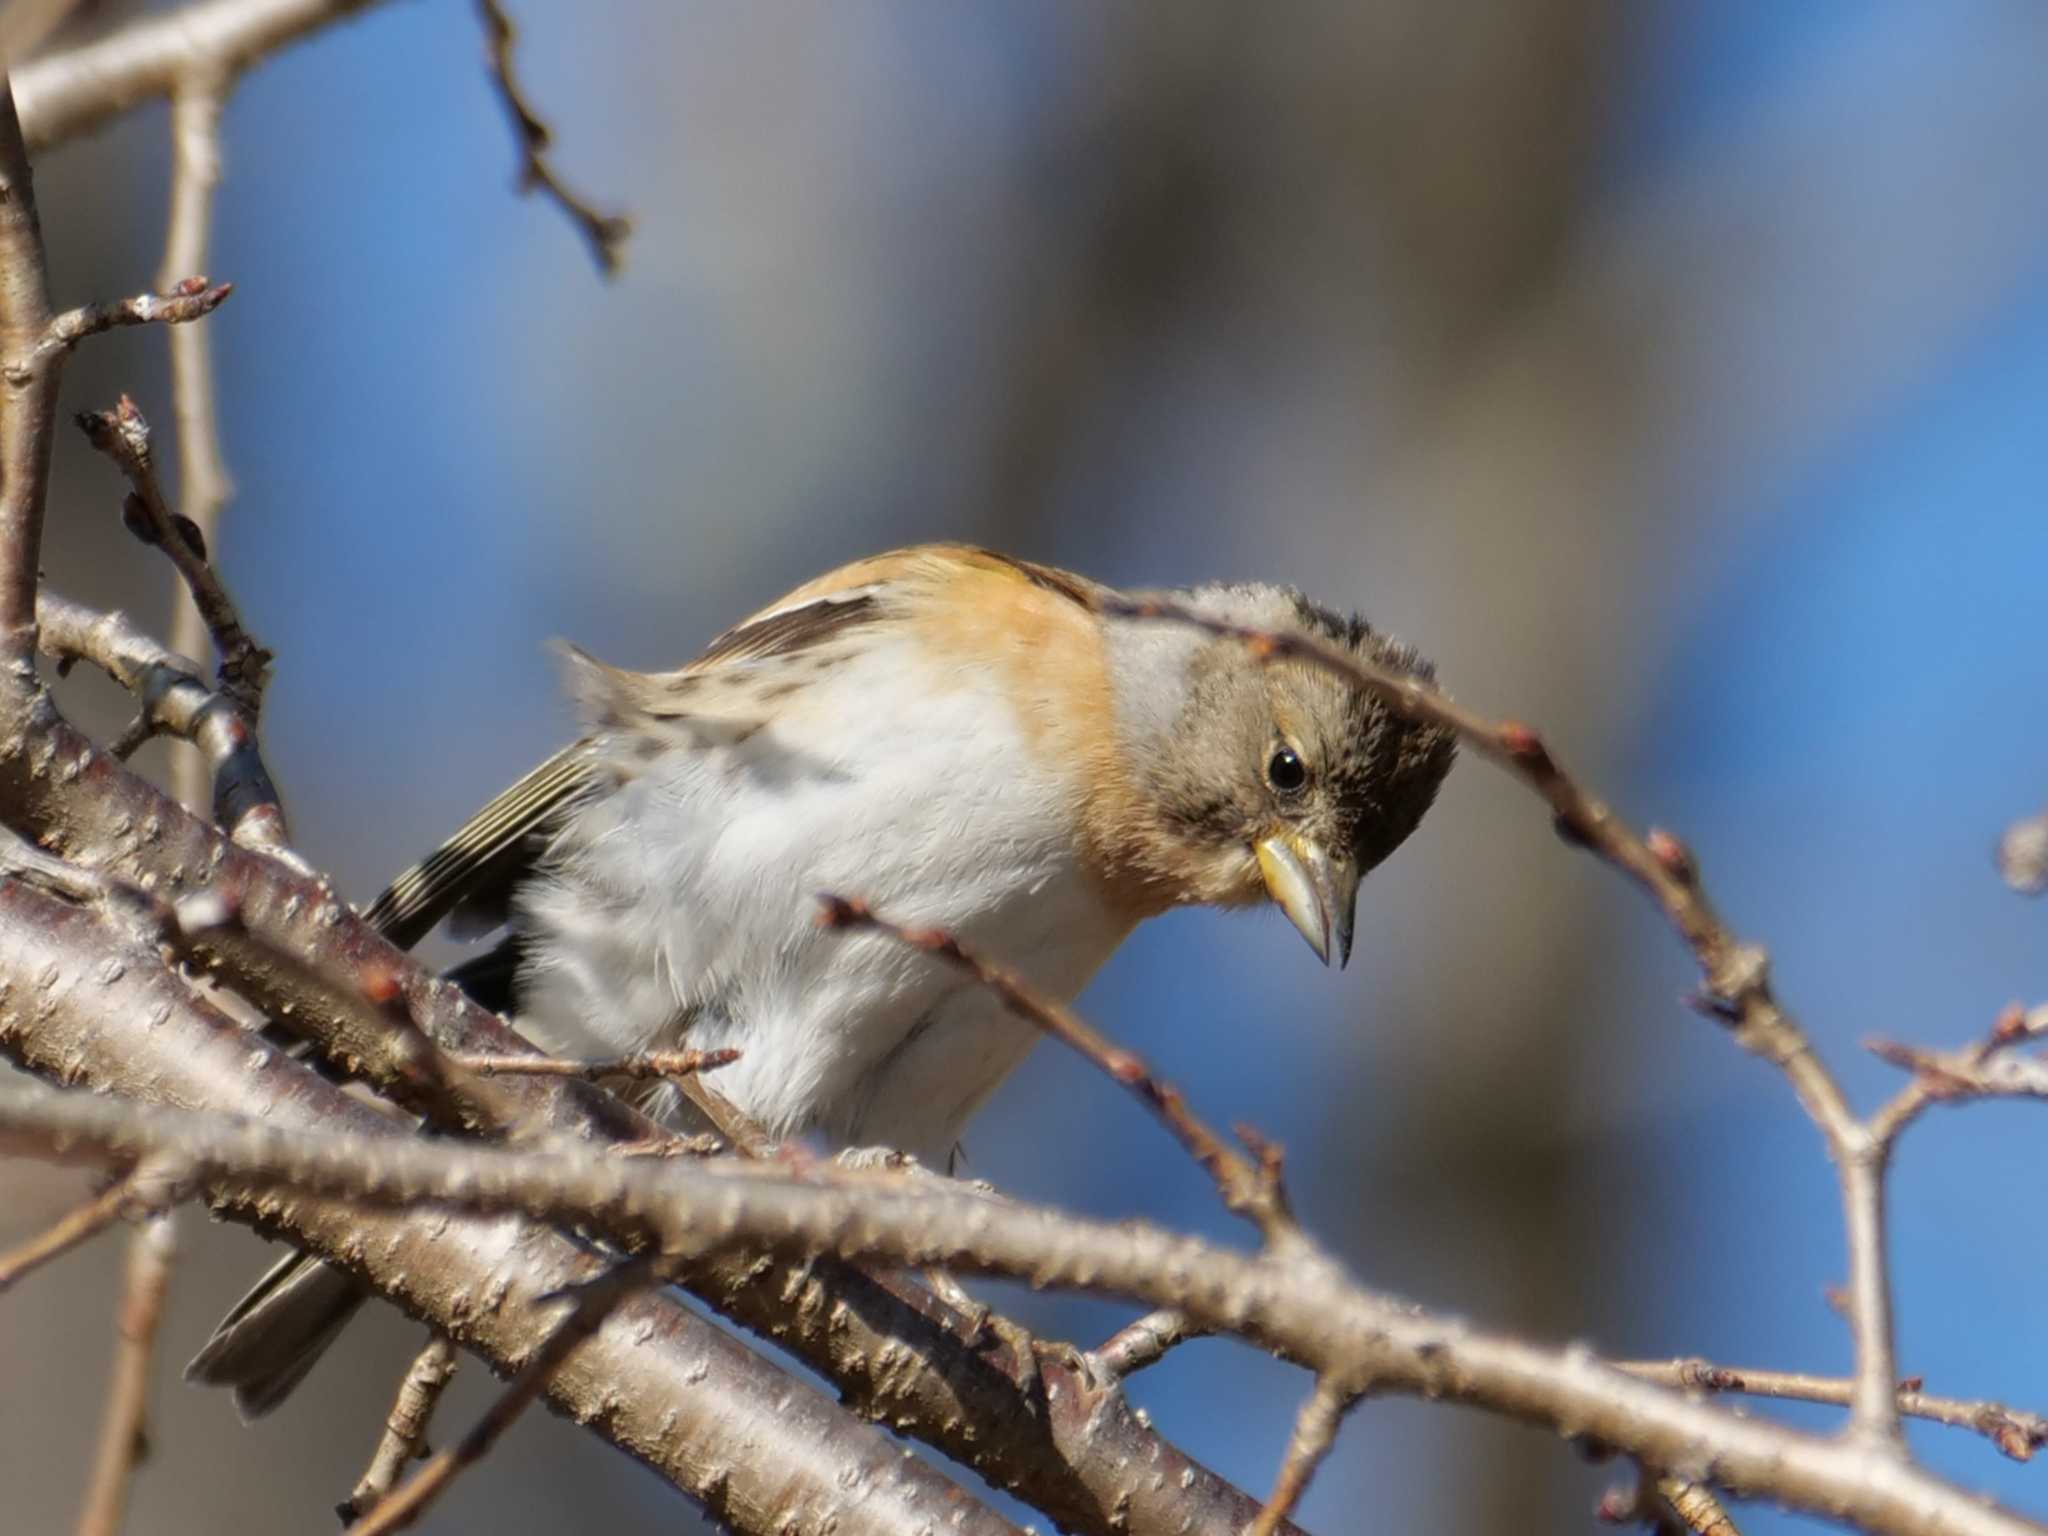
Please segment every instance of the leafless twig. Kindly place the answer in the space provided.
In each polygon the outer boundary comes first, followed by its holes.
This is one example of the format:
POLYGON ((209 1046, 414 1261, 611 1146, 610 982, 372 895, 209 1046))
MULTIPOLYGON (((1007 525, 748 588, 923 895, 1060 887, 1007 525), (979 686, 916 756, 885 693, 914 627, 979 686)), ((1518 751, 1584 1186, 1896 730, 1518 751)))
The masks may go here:
POLYGON ((142 294, 120 301, 82 306, 59 314, 50 321, 35 352, 30 358, 8 362, 7 382, 26 384, 34 367, 53 356, 68 352, 84 339, 116 328, 152 324, 183 326, 195 322, 217 309, 233 291, 232 284, 211 285, 204 276, 164 280, 162 292, 142 294))
POLYGON ((1740 1536, 1740 1532, 1717 1497, 1701 1483, 1667 1475, 1655 1479, 1655 1491, 1658 1499, 1679 1527, 1695 1536, 1740 1536))
MULTIPOLYGON (((226 72, 212 64, 195 64, 172 89, 170 121, 172 159, 169 213, 161 271, 166 274, 203 270, 207 265, 216 190, 221 176, 220 122, 228 87, 226 72)), ((178 444, 179 511, 209 550, 218 550, 220 517, 234 489, 223 460, 209 326, 192 324, 169 332, 173 408, 178 444)), ((190 591, 180 582, 174 591, 171 647, 197 657, 207 642, 207 625, 190 591)), ((173 784, 179 799, 192 808, 207 804, 204 768, 191 754, 180 753, 173 760, 173 784)))
POLYGON ((458 1368, 460 1355, 455 1345, 443 1335, 434 1334, 416 1356, 401 1383, 378 1444, 365 1471, 346 1500, 337 1506, 337 1514, 346 1528, 390 1494, 408 1463, 425 1455, 425 1440, 435 1407, 458 1368))
POLYGON ((629 216, 601 214, 588 200, 565 184, 548 157, 553 134, 528 101, 512 63, 517 31, 500 0, 478 0, 478 11, 486 33, 489 74, 513 128, 520 155, 520 190, 539 190, 555 202, 581 232, 601 272, 608 277, 615 276, 622 266, 624 245, 633 228, 629 216))
POLYGON ((29 1274, 85 1242, 122 1217, 130 1207, 134 1191, 133 1179, 123 1176, 99 1194, 71 1209, 45 1230, 11 1250, 0 1254, 0 1293, 5 1291, 29 1274))
POLYGON ((457 1068, 484 1076, 513 1075, 567 1077, 595 1083, 608 1078, 653 1079, 684 1077, 721 1067, 739 1059, 741 1053, 736 1047, 699 1050, 652 1051, 609 1059, 575 1060, 550 1056, 499 1055, 447 1052, 444 1059, 457 1068))
POLYGON ((821 897, 820 925, 843 931, 869 930, 884 934, 960 969, 992 992, 1010 1011, 1076 1051, 1145 1104, 1214 1180, 1226 1206, 1256 1224, 1269 1244, 1284 1245, 1300 1240, 1300 1231, 1286 1203, 1278 1147, 1240 1128, 1240 1136, 1252 1146, 1256 1162, 1237 1152, 1191 1111, 1179 1089, 1154 1077, 1139 1057, 1107 1039, 1073 1011, 1041 995, 1013 972, 974 953, 949 932, 935 928, 911 929, 874 913, 861 901, 828 894, 821 897))
POLYGON ((111 457, 131 484, 132 492, 124 504, 124 516, 138 537, 163 549, 183 580, 219 652, 221 689, 235 704, 252 730, 259 722, 272 653, 252 639, 209 558, 203 535, 169 506, 156 473, 149 425, 132 399, 124 394, 113 410, 81 414, 77 422, 94 446, 111 457))
POLYGON ((134 1469, 146 1450, 146 1411, 155 1342, 176 1249, 174 1218, 164 1211, 147 1219, 131 1239, 125 1284, 117 1320, 119 1340, 107 1408, 83 1514, 77 1528, 80 1536, 118 1536, 134 1469))
POLYGON ((462 1438, 429 1460, 414 1476, 370 1509, 355 1528, 358 1536, 383 1536, 411 1525, 461 1471, 482 1459, 538 1395, 573 1350, 594 1334, 623 1300, 655 1279, 654 1266, 646 1260, 629 1260, 576 1287, 567 1295, 572 1307, 501 1395, 462 1438))
POLYGON ((1105 1382, 1119 1381, 1158 1362, 1173 1348, 1191 1339, 1207 1336, 1213 1330, 1196 1323, 1176 1308, 1162 1308, 1149 1313, 1126 1325, 1085 1357, 1092 1373, 1105 1382))
POLYGON ((1735 1042, 1780 1070, 1825 1140, 1839 1180, 1849 1259, 1847 1305, 1856 1361, 1851 1432, 1890 1449, 1903 1445, 1893 1387, 1896 1374, 1884 1214, 1885 1168, 1891 1141, 1858 1119, 1805 1033, 1774 997, 1764 950, 1737 938, 1716 912, 1704 889, 1696 859, 1674 835, 1654 829, 1640 836, 1605 803, 1565 772, 1534 729, 1518 722, 1491 720, 1454 702, 1423 679, 1366 661, 1300 633, 1258 629, 1217 619, 1172 601, 1108 596, 1097 607, 1109 618, 1180 623, 1241 642, 1266 662, 1294 661, 1321 668, 1378 697, 1403 717, 1448 728, 1477 752, 1519 778, 1548 804, 1561 834, 1627 874, 1647 893, 1690 949, 1705 979, 1701 1008, 1729 1025, 1735 1042))
MULTIPOLYGON (((1670 1360, 1621 1362, 1619 1368, 1641 1378, 1684 1389, 1848 1406, 1852 1387, 1848 1379, 1784 1371, 1724 1367, 1695 1357, 1670 1360)), ((2014 1409, 1990 1400, 1965 1400, 1928 1394, 1916 1380, 1901 1384, 1896 1394, 1901 1414, 1985 1435, 2007 1456, 2024 1463, 2048 1442, 2048 1417, 2014 1409)))
POLYGON ((30 664, 41 541, 62 351, 46 352, 42 347, 53 317, 31 171, 10 80, 0 80, 0 387, 7 391, 0 412, 0 641, 10 649, 5 664, 25 670, 30 664))
POLYGON ((1312 1477, 1333 1446, 1342 1417, 1360 1393, 1332 1377, 1319 1377, 1298 1415, 1275 1485, 1260 1513, 1248 1529, 1247 1536, 1272 1536, 1281 1523, 1291 1517, 1312 1477))
POLYGON ((40 647, 64 668, 82 659, 98 668, 137 697, 142 713, 114 750, 120 757, 157 732, 167 732, 192 743, 211 774, 213 817, 236 841, 286 859, 302 874, 307 868, 288 848, 289 835, 280 795, 262 758, 257 739, 231 700, 202 683, 186 659, 169 651, 137 629, 120 613, 99 613, 44 590, 37 599, 40 647))

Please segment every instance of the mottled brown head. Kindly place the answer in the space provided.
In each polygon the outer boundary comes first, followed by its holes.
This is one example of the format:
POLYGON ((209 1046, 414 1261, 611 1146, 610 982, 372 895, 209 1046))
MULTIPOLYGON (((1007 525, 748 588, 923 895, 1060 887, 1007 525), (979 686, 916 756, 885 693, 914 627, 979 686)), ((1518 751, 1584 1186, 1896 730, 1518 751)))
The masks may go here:
MULTIPOLYGON (((1348 960, 1357 884, 1415 829, 1451 766, 1454 744, 1449 732, 1404 720, 1379 698, 1306 661, 1265 661, 1241 641, 1166 622, 1117 621, 1113 628, 1120 724, 1158 819, 1159 863, 1172 868, 1182 901, 1239 904, 1270 898, 1280 905, 1322 959, 1348 960)), ((1431 681, 1434 670, 1413 651, 1286 588, 1224 585, 1162 595, 1224 622, 1265 630, 1301 632, 1376 664, 1431 681)))

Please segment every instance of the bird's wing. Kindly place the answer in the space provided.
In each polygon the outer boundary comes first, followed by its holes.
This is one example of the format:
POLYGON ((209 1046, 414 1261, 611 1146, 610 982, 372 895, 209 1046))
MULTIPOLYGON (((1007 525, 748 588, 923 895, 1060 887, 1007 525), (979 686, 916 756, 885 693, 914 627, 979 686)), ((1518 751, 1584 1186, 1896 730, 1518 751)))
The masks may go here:
POLYGON ((364 916, 399 948, 410 948, 455 909, 501 900, 529 867, 555 818, 567 807, 597 788, 602 774, 587 740, 557 753, 493 799, 435 851, 400 874, 370 907, 364 916))
MULTIPOLYGON (((1102 589, 1068 572, 965 545, 927 545, 856 561, 809 582, 715 638, 694 660, 675 672, 643 673, 611 666, 568 647, 572 685, 594 730, 661 725, 666 741, 710 743, 742 737, 754 724, 764 692, 773 694, 775 675, 797 660, 821 661, 835 645, 855 641, 857 630, 898 617, 921 598, 990 580, 1023 582, 1086 608, 1102 589)), ((475 914, 485 928, 503 920, 512 889, 525 877, 570 808, 612 783, 615 771, 595 739, 587 738, 561 751, 501 793, 433 853, 398 876, 366 913, 391 942, 409 948, 451 913, 475 914)))

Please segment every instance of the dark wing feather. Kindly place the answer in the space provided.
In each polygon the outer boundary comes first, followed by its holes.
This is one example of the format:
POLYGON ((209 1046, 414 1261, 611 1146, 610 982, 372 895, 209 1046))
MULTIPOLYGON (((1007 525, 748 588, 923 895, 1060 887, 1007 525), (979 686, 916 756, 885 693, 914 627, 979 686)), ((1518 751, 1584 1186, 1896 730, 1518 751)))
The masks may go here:
POLYGON ((872 592, 858 591, 845 595, 828 595, 741 624, 716 637, 684 671, 695 674, 729 663, 786 655, 813 647, 839 630, 876 618, 880 604, 872 592))
MULTIPOLYGON (((502 908, 517 881, 526 874, 560 811, 596 788, 604 776, 591 744, 584 741, 562 751, 496 797, 436 851, 397 877, 365 914, 396 945, 410 948, 446 916, 462 908, 502 908)), ((741 624, 716 638, 697 659, 678 673, 644 674, 610 667, 571 650, 574 683, 594 724, 605 729, 637 717, 688 718, 692 683, 724 666, 786 656, 815 648, 834 635, 879 616, 881 605, 872 591, 858 590, 823 596, 741 624)))
POLYGON ((410 948, 456 908, 503 899, 528 867, 559 812, 597 787, 601 774, 587 743, 577 743, 552 757, 496 797, 434 852, 398 876, 368 909, 365 917, 399 948, 410 948))

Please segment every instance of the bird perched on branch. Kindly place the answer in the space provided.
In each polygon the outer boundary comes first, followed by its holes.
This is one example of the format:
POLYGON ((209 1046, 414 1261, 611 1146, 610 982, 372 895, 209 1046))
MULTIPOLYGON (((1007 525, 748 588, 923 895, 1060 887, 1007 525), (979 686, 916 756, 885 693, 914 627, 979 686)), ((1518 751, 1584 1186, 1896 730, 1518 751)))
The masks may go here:
MULTIPOLYGON (((1277 904, 1325 963, 1349 959, 1357 884, 1416 828, 1452 762, 1452 739, 1306 661, 1260 657, 1240 641, 1186 625, 1111 616, 1108 589, 1067 572, 973 548, 928 545, 853 563, 801 587, 714 640, 697 659, 673 673, 634 673, 570 652, 570 676, 588 734, 498 796, 437 851, 398 878, 367 914, 397 944, 410 946, 446 917, 471 932, 504 927, 502 942, 452 974, 545 1046, 568 1055, 611 1055, 680 1046, 739 1049, 717 1089, 776 1138, 812 1134, 839 1148, 886 1146, 946 1167, 964 1123, 1031 1048, 1037 1032, 961 974, 880 935, 834 936, 815 922, 819 892, 856 894, 900 922, 945 928, 1058 1000, 1071 999, 1140 921, 1178 906, 1277 904)), ((247 1299, 194 1364, 194 1375, 235 1384, 246 1413, 279 1401, 331 1335, 351 1281, 303 1264, 247 1299)), ((1283 587, 1214 585, 1164 595, 1204 616, 1259 630, 1302 632, 1379 665, 1427 679, 1430 667, 1410 650, 1283 587)))

